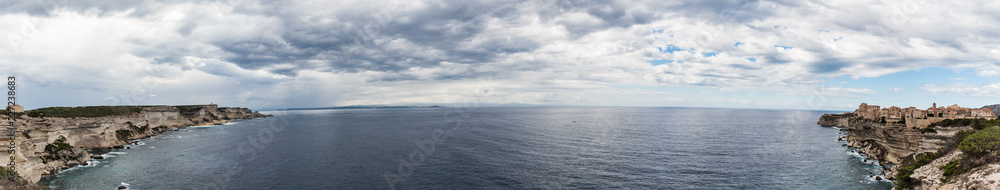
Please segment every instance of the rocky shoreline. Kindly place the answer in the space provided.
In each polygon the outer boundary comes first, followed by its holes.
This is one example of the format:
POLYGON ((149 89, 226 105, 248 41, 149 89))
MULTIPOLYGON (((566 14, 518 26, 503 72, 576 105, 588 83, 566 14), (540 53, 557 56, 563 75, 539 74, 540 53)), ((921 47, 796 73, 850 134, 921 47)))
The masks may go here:
MULTIPOLYGON (((906 120, 905 123, 883 122, 868 120, 849 112, 842 114, 825 114, 820 117, 817 125, 836 127, 848 132, 841 140, 847 141, 847 146, 856 149, 859 153, 877 160, 880 165, 892 164, 885 176, 891 180, 897 180, 895 177, 901 166, 908 165, 914 162, 920 154, 937 152, 941 148, 949 145, 959 131, 974 129, 970 126, 950 127, 937 127, 932 131, 921 130, 932 123, 944 120, 944 118, 934 118, 923 120, 906 120)), ((948 184, 942 184, 940 179, 942 171, 937 168, 956 158, 962 152, 957 150, 945 152, 945 155, 922 167, 917 168, 911 177, 920 181, 913 189, 935 189, 942 187, 941 189, 951 189, 955 187, 968 187, 954 184, 978 184, 977 185, 994 183, 986 178, 975 176, 993 175, 985 172, 973 172, 953 178, 948 184)), ((974 171, 1000 171, 1000 167, 994 164, 984 168, 980 168, 974 171)))
MULTIPOLYGON (((73 118, 51 117, 31 117, 24 114, 17 116, 18 133, 16 138, 17 152, 13 155, 17 164, 15 169, 21 177, 31 183, 39 181, 42 175, 52 175, 63 169, 85 164, 92 159, 101 159, 99 154, 90 154, 87 149, 106 149, 125 148, 125 145, 133 143, 138 139, 144 139, 166 131, 171 131, 190 126, 211 125, 217 125, 240 119, 250 119, 270 116, 245 108, 219 107, 211 103, 210 105, 181 106, 142 106, 140 111, 123 115, 96 117, 82 117, 73 118)), ((3 155, 1 162, 8 162, 11 155, 3 155)))

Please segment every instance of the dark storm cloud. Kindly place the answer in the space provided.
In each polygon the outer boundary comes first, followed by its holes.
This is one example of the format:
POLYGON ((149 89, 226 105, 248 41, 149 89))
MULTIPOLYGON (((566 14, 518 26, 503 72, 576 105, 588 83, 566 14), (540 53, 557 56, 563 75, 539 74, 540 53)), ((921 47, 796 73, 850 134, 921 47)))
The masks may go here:
POLYGON ((144 17, 156 12, 160 11, 161 5, 188 2, 199 2, 197 1, 178 0, 166 1, 138 0, 114 1, 90 0, 38 0, 36 1, 10 1, 0 2, 0 10, 5 13, 24 13, 35 16, 48 17, 54 16, 60 11, 83 12, 93 14, 93 16, 108 16, 108 14, 112 14, 129 11, 131 16, 140 17, 144 17))
MULTIPOLYGON (((495 61, 499 56, 534 51, 548 42, 536 39, 513 36, 493 36, 483 35, 490 21, 515 22, 523 16, 536 15, 540 20, 548 22, 566 13, 581 12, 600 19, 601 23, 597 25, 576 25, 563 23, 574 39, 592 32, 615 27, 627 27, 638 24, 646 24, 660 18, 657 13, 666 10, 684 10, 704 13, 720 11, 735 14, 741 19, 750 17, 738 11, 742 7, 724 8, 732 4, 748 4, 739 2, 725 2, 721 4, 684 4, 667 6, 661 2, 638 6, 623 2, 569 1, 531 2, 491 2, 485 3, 457 1, 437 4, 429 3, 417 10, 399 11, 374 9, 363 14, 332 15, 338 22, 326 23, 304 18, 301 14, 313 14, 309 12, 295 13, 276 11, 251 11, 255 14, 279 18, 282 23, 281 43, 276 39, 236 39, 232 41, 219 41, 214 44, 231 54, 225 59, 247 69, 257 69, 275 64, 294 64, 299 69, 317 69, 315 64, 306 64, 304 60, 325 60, 325 68, 345 72, 375 71, 398 72, 414 67, 434 67, 444 61, 471 64, 482 64, 495 61), (389 47, 385 40, 404 40, 412 45, 411 49, 401 49, 389 47), (469 48, 467 43, 474 40, 483 42, 469 48)), ((440 76, 447 79, 459 78, 463 76, 440 76)), ((251 12, 242 11, 236 6, 233 12, 251 12)))
MULTIPOLYGON (((401 0, 398 4, 387 2, 378 2, 360 9, 336 9, 342 11, 327 11, 321 7, 311 10, 287 8, 299 2, 281 1, 244 2, 239 3, 174 1, 168 2, 146 1, 129 1, 109 3, 102 1, 50 1, 6 5, 5 10, 22 11, 30 14, 47 16, 59 8, 102 15, 128 11, 130 17, 143 18, 162 10, 155 7, 162 4, 190 3, 224 9, 223 14, 242 15, 275 19, 279 25, 273 27, 277 34, 254 36, 231 37, 222 39, 208 39, 209 43, 224 52, 223 59, 245 69, 256 70, 280 64, 289 65, 294 67, 267 70, 278 74, 295 76, 294 70, 314 70, 351 73, 364 71, 401 72, 416 67, 438 67, 443 62, 470 64, 487 64, 511 54, 531 52, 551 42, 517 34, 497 34, 487 29, 491 22, 519 26, 524 18, 537 17, 538 21, 565 27, 571 40, 595 32, 617 27, 624 28, 640 24, 647 24, 662 18, 663 12, 671 12, 725 22, 744 22, 770 16, 771 12, 761 11, 763 4, 758 1, 699 1, 675 3, 671 2, 575 1, 498 1, 488 2, 454 1, 438 3, 409 3, 401 0), (556 21, 568 13, 582 13, 598 19, 598 23, 585 24, 556 21)), ((161 47, 139 50, 134 55, 153 59, 155 63, 180 64, 182 57, 200 53, 182 46, 180 47, 161 47)), ((207 18, 213 15, 203 12, 190 11, 179 22, 175 33, 188 37, 200 27, 213 25, 207 18)), ((435 76, 441 79, 459 79, 478 75, 463 73, 455 76, 435 76)), ((529 64, 530 68, 516 68, 513 70, 534 70, 546 66, 542 64, 529 64)), ((414 77, 397 77, 384 80, 408 80, 414 77)))
POLYGON ((773 16, 780 13, 769 8, 776 5, 784 6, 790 6, 795 7, 808 2, 801 1, 785 1, 781 0, 777 1, 749 0, 713 0, 711 1, 683 1, 669 7, 667 11, 688 17, 695 18, 700 18, 709 21, 719 23, 745 23, 762 19, 773 16))

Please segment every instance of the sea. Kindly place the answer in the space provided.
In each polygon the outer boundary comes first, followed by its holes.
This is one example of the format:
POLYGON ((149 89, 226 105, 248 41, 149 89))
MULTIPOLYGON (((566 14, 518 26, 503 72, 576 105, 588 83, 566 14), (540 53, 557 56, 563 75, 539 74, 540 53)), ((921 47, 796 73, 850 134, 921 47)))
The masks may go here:
POLYGON ((265 112, 275 117, 240 120, 222 125, 188 127, 142 140, 126 149, 98 152, 106 157, 44 178, 39 184, 56 189, 112 189, 123 186, 133 189, 891 189, 893 184, 882 176, 883 167, 859 154, 837 139, 846 133, 839 129, 817 125, 816 121, 823 113, 839 113, 832 111, 737 109, 713 108, 593 107, 485 107, 463 106, 456 107, 344 109, 280 111, 265 112))

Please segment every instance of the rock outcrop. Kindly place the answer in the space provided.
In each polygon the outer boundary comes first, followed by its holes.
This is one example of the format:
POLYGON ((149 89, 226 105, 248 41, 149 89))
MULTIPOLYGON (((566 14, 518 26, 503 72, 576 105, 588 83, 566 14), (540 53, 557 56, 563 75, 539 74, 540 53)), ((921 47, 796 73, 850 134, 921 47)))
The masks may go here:
POLYGON ((943 172, 940 168, 953 160, 959 159, 963 152, 957 150, 935 160, 928 164, 915 170, 911 177, 920 180, 920 184, 912 188, 916 190, 945 190, 968 189, 995 189, 1000 187, 1000 164, 990 164, 974 168, 967 172, 954 176, 944 184, 941 180, 943 172))
MULTIPOLYGON (((954 134, 959 131, 972 129, 969 127, 936 128, 936 132, 921 132, 923 126, 915 125, 908 125, 900 123, 883 123, 870 120, 867 120, 850 113, 845 114, 826 114, 821 117, 818 122, 819 125, 836 127, 847 130, 846 141, 848 141, 848 146, 860 149, 861 152, 884 163, 891 163, 897 165, 904 161, 906 157, 913 156, 917 153, 932 152, 945 145, 949 140, 953 139, 954 134)), ((925 120, 926 121, 907 120, 907 123, 928 123, 939 121, 935 119, 925 120)))
MULTIPOLYGON (((22 115, 17 118, 18 133, 16 137, 17 150, 15 154, 16 170, 21 176, 31 182, 37 182, 43 174, 53 174, 62 169, 87 163, 92 157, 86 150, 93 148, 110 148, 131 143, 133 140, 146 138, 158 133, 190 126, 222 124, 237 119, 249 119, 269 116, 243 108, 220 108, 215 105, 199 105, 195 106, 144 106, 140 112, 124 115, 86 118, 31 117, 22 115)), ((4 163, 8 163, 10 155, 6 153, 0 153, 4 154, 0 160, 4 163)))
MULTIPOLYGON (((944 120, 944 118, 932 118, 915 120, 907 119, 905 123, 882 122, 864 119, 851 113, 843 114, 824 114, 816 124, 827 126, 832 126, 847 130, 846 140, 849 146, 855 148, 860 152, 883 163, 890 163, 894 165, 886 176, 893 179, 900 166, 912 163, 920 153, 935 152, 942 147, 946 146, 955 139, 955 134, 963 130, 973 130, 971 126, 955 127, 935 127, 931 130, 922 130, 932 123, 944 120)), ((943 171, 940 167, 960 157, 962 151, 954 150, 943 156, 936 159, 930 163, 914 170, 910 177, 921 181, 912 189, 989 189, 1000 187, 1000 164, 992 164, 976 168, 963 174, 952 177, 946 184, 941 181, 943 171)))
POLYGON ((928 164, 916 169, 910 177, 915 179, 920 180, 920 186, 913 188, 916 189, 937 189, 943 185, 940 179, 942 178, 944 171, 939 168, 945 165, 949 162, 958 158, 962 153, 956 150, 951 152, 944 156, 935 160, 928 164))
POLYGON ((974 168, 970 171, 953 177, 947 184, 942 185, 940 189, 995 189, 1000 188, 1000 164, 990 164, 988 165, 974 168))

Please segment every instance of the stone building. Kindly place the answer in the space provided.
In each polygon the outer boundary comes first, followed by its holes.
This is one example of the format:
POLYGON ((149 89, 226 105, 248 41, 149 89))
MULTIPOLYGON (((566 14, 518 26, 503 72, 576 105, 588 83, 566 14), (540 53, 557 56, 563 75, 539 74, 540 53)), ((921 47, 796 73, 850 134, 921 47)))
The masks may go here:
POLYGON ((18 105, 8 105, 6 109, 7 111, 11 111, 15 113, 20 113, 24 112, 24 110, 22 106, 18 105))
POLYGON ((918 109, 914 107, 901 108, 896 106, 892 106, 887 108, 881 108, 877 105, 870 105, 866 103, 862 103, 854 112, 864 119, 878 120, 884 117, 890 122, 896 122, 907 119, 926 119, 930 117, 957 118, 995 118, 994 113, 988 108, 977 108, 979 109, 961 107, 956 104, 945 107, 936 107, 936 103, 933 103, 931 107, 926 110, 918 109))

